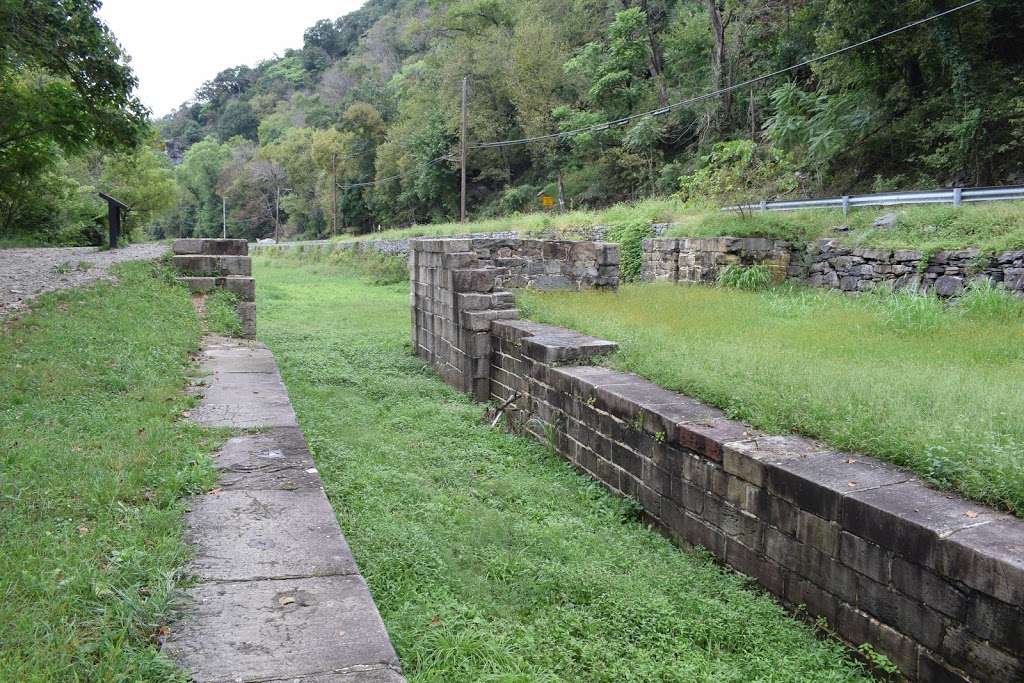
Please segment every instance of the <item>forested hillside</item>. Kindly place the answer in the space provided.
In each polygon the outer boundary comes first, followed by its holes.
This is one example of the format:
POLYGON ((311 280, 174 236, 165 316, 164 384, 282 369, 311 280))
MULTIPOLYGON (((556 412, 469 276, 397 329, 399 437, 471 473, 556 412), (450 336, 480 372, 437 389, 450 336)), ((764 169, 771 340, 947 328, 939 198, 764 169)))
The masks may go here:
POLYGON ((1024 183, 1024 6, 1016 0, 982 0, 962 9, 954 0, 912 0, 900 3, 852 0, 371 0, 349 16, 323 19, 306 30, 303 45, 255 65, 241 65, 216 74, 173 114, 149 125, 132 91, 136 81, 115 39, 94 16, 98 0, 29 0, 0 6, 0 237, 27 236, 54 243, 100 240, 103 211, 95 192, 102 189, 130 203, 129 227, 150 229, 153 235, 219 235, 225 208, 229 234, 254 238, 279 233, 311 237, 458 218, 460 104, 463 78, 468 76, 468 210, 473 219, 539 209, 542 195, 556 200, 550 210, 599 207, 640 197, 673 195, 694 203, 951 185, 1024 183), (747 84, 757 78, 952 9, 949 14, 824 60, 747 84), (538 138, 522 144, 488 146, 486 142, 538 138), (620 119, 655 109, 662 115, 620 119))
MULTIPOLYGON (((756 3, 727 0, 371 0, 358 12, 308 28, 303 46, 255 66, 241 66, 216 75, 160 127, 175 153, 184 153, 178 172, 185 200, 165 228, 206 234, 220 229, 222 197, 227 197, 230 230, 251 237, 272 234, 280 188, 280 219, 289 232, 310 236, 330 233, 334 217, 333 171, 340 186, 382 181, 337 191, 339 219, 348 231, 453 218, 458 214, 458 150, 462 77, 469 76, 468 136, 471 143, 546 135, 657 108, 774 71, 956 6, 943 0, 880 3, 872 0, 776 0, 756 3)), ((538 208, 538 193, 560 198, 566 207, 593 206, 650 195, 680 193, 688 200, 721 199, 722 194, 779 195, 1021 181, 1024 173, 1024 6, 1014 0, 989 0, 903 33, 761 83, 626 125, 553 140, 469 151, 469 212, 476 217, 538 208)))

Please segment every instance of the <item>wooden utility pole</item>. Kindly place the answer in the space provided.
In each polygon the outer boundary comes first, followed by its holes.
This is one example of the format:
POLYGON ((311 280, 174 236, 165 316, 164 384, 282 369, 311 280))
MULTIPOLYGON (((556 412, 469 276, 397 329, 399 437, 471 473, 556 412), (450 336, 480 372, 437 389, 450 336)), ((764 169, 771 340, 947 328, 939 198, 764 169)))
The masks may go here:
POLYGON ((337 153, 332 153, 332 207, 333 211, 332 224, 332 236, 337 235, 338 219, 338 204, 337 191, 338 187, 337 180, 337 153))
POLYGON ((222 196, 222 238, 226 238, 226 197, 222 196))
POLYGON ((274 238, 275 242, 279 241, 279 216, 280 194, 280 187, 278 184, 276 187, 275 212, 275 223, 274 238))
POLYGON ((461 119, 461 185, 460 216, 462 224, 466 222, 466 177, 467 155, 467 108, 468 76, 464 76, 462 84, 461 119))

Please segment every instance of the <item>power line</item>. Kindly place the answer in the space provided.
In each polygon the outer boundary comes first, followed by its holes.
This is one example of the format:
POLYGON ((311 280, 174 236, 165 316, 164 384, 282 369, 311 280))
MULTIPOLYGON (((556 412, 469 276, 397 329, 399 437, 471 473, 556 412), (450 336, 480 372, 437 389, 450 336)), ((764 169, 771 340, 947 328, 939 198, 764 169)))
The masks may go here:
POLYGON ((474 149, 497 148, 565 138, 588 132, 596 132, 624 126, 635 120, 651 116, 662 116, 678 108, 721 96, 727 93, 750 86, 775 77, 836 56, 916 27, 983 2, 983 0, 971 0, 960 6, 920 19, 898 28, 790 66, 755 78, 652 110, 627 116, 612 121, 595 124, 572 130, 525 138, 480 143, 470 146, 474 149))
POLYGON ((417 173, 434 164, 441 161, 454 161, 449 155, 445 155, 423 163, 412 169, 394 175, 365 182, 349 184, 341 184, 337 185, 338 189, 352 189, 372 186, 397 179, 417 173))

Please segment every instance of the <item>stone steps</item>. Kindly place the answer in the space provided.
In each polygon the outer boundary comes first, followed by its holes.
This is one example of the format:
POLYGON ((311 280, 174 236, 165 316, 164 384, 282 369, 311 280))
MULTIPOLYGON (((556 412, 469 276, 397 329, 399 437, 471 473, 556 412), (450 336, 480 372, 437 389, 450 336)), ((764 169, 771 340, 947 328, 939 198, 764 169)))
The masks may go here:
POLYGON ((172 262, 176 270, 183 274, 179 279, 193 294, 207 294, 220 288, 238 295, 237 311, 242 327, 242 337, 254 340, 256 332, 255 282, 251 275, 251 259, 248 255, 248 244, 245 240, 233 239, 199 239, 186 238, 175 240, 172 246, 173 256, 172 262))

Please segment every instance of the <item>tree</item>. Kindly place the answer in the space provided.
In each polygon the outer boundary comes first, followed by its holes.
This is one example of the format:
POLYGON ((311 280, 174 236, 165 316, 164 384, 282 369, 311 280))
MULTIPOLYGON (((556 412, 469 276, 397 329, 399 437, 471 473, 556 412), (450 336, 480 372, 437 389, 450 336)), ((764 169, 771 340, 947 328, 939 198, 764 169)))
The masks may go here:
POLYGON ((131 208, 126 216, 125 231, 128 234, 164 217, 179 201, 179 189, 169 162, 158 141, 152 138, 132 151, 107 154, 102 158, 99 185, 108 193, 127 204, 131 208))
POLYGON ((259 121, 248 102, 242 100, 234 99, 226 106, 217 123, 218 136, 225 141, 237 135, 250 140, 256 140, 258 136, 259 121))
POLYGON ((134 145, 146 128, 146 110, 132 94, 138 82, 108 28, 94 16, 101 3, 97 0, 1 0, 0 5, 0 89, 4 94, 0 101, 0 164, 10 161, 20 147, 31 147, 53 143, 66 152, 78 152, 94 144, 109 148, 134 145))
POLYGON ((214 137, 209 137, 192 146, 185 155, 182 163, 175 171, 180 184, 188 194, 184 199, 188 206, 183 208, 186 216, 190 217, 196 236, 213 236, 217 234, 221 221, 221 197, 218 183, 222 170, 231 158, 231 149, 229 145, 219 143, 214 137))
POLYGON ((129 154, 148 129, 145 109, 132 94, 137 82, 121 50, 107 28, 94 15, 100 3, 96 0, 0 0, 0 234, 27 233, 43 239, 87 243, 98 236, 92 214, 96 203, 89 197, 91 177, 75 177, 75 166, 67 158, 86 153, 95 148, 129 154))

